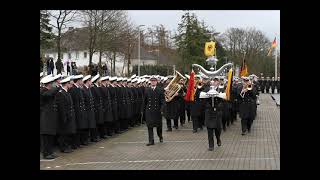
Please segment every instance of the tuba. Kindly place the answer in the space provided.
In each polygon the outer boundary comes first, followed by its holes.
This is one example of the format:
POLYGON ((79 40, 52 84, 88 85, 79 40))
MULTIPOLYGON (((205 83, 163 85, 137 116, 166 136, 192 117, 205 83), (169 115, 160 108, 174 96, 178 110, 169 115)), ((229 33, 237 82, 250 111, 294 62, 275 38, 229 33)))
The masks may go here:
POLYGON ((186 78, 182 75, 177 71, 176 70, 176 75, 164 89, 165 91, 165 98, 166 102, 170 102, 174 97, 174 95, 178 92, 179 92, 182 87, 179 83, 179 82, 181 79, 185 79, 186 78))

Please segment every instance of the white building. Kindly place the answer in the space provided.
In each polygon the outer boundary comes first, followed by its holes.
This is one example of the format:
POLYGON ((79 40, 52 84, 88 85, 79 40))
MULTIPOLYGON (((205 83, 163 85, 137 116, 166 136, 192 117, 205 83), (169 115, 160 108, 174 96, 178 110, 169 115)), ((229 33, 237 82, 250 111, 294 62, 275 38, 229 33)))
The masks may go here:
MULTIPOLYGON (((81 68, 89 65, 89 50, 87 49, 88 45, 88 37, 86 28, 78 28, 74 29, 69 27, 69 31, 63 34, 61 38, 61 59, 64 65, 64 73, 65 75, 67 70, 66 63, 67 61, 71 62, 75 62, 77 67, 81 68)), ((140 65, 146 65, 167 64, 174 64, 174 62, 171 62, 166 55, 163 55, 162 52, 156 53, 150 51, 141 46, 140 51, 140 65)), ((117 76, 127 74, 127 61, 123 54, 117 53, 116 52, 115 72, 117 76)), ((101 60, 102 64, 106 63, 108 71, 109 73, 111 69, 111 58, 113 58, 113 53, 108 53, 103 55, 101 60)), ((133 53, 131 55, 131 63, 129 68, 132 72, 132 66, 139 64, 138 53, 138 47, 134 47, 133 53)), ((44 51, 44 56, 53 58, 54 66, 58 57, 58 52, 54 49, 44 51)), ((93 54, 92 61, 93 64, 99 64, 99 52, 93 54)), ((56 74, 56 68, 54 68, 54 74, 56 74)))

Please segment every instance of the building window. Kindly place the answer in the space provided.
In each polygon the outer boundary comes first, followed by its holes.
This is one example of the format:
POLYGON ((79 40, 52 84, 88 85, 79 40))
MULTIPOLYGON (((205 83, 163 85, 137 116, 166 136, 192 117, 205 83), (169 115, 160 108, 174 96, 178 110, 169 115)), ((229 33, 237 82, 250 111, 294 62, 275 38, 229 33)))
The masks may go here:
POLYGON ((87 58, 87 52, 84 52, 84 58, 87 58))
POLYGON ((71 53, 68 53, 68 59, 71 59, 71 53))
POLYGON ((80 52, 76 51, 76 59, 80 58, 79 57, 79 53, 80 52))

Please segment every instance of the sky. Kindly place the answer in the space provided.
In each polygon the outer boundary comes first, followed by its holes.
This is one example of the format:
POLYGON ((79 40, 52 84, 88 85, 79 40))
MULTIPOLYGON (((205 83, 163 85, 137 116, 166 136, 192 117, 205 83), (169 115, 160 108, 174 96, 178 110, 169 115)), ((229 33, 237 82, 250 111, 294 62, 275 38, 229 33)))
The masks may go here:
MULTIPOLYGON (((280 10, 195 10, 193 11, 189 11, 196 14, 199 20, 204 20, 206 25, 214 27, 215 31, 223 33, 230 27, 236 27, 247 28, 254 27, 258 30, 261 30, 272 41, 276 35, 279 42, 280 38, 280 10)), ((146 25, 142 28, 146 29, 155 25, 163 24, 167 29, 173 31, 177 30, 178 24, 181 20, 182 15, 186 12, 180 10, 129 10, 128 14, 131 20, 137 25, 146 25)))
MULTIPOLYGON (((253 27, 262 32, 272 41, 276 35, 278 44, 280 44, 280 10, 194 10, 190 13, 195 13, 200 21, 204 20, 205 24, 210 27, 212 26, 217 32, 224 33, 228 28, 232 27, 249 28, 253 27)), ((168 31, 169 29, 172 33, 176 31, 182 16, 185 12, 181 10, 129 10, 128 15, 130 19, 136 26, 141 25, 145 25, 142 29, 150 28, 154 25, 158 25, 163 24, 168 31)), ((79 22, 70 26, 78 27, 81 26, 79 22)))

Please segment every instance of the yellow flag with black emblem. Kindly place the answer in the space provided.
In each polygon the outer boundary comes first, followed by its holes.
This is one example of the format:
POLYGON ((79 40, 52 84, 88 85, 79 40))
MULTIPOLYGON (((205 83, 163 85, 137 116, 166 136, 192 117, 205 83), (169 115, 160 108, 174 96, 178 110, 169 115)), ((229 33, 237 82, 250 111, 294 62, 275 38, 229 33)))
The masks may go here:
POLYGON ((231 68, 228 73, 228 81, 227 86, 225 91, 226 95, 226 100, 230 101, 228 100, 230 100, 230 96, 232 88, 233 73, 232 68, 231 68))
POLYGON ((216 55, 215 54, 216 48, 215 50, 215 45, 216 43, 212 41, 210 42, 206 42, 205 45, 205 52, 204 52, 207 57, 212 56, 216 55))

